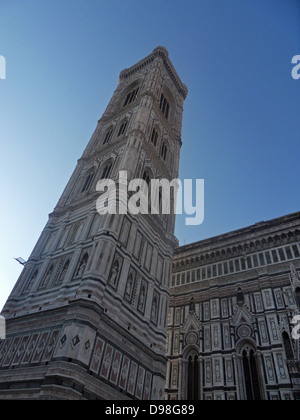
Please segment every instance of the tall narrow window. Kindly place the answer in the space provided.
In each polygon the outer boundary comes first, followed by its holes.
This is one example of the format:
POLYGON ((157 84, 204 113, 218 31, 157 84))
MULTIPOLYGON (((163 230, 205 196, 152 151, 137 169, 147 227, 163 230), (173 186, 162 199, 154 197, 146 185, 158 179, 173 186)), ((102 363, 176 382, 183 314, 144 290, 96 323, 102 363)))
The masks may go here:
POLYGON ((166 161, 167 155, 167 146, 165 142, 162 143, 161 152, 161 157, 162 157, 164 161, 166 161))
POLYGON ((254 399, 257 401, 261 400, 260 390, 258 372, 257 367, 257 363, 255 357, 253 349, 250 353, 250 363, 251 375, 253 387, 254 399))
POLYGON ((111 129, 106 133, 103 143, 103 145, 109 143, 110 139, 111 140, 113 132, 113 129, 111 129))
POLYGON ((87 176, 81 192, 83 193, 84 192, 88 191, 94 179, 95 173, 93 173, 95 172, 91 173, 87 176))
POLYGON ((285 261, 286 259, 286 258, 283 248, 281 248, 278 250, 280 258, 281 261, 285 261))
POLYGON ((187 393, 187 400, 191 401, 195 401, 199 400, 199 369, 198 356, 193 356, 191 355, 188 359, 188 378, 187 384, 188 382, 187 393))
POLYGON ((300 255, 299 250, 297 245, 293 245, 293 250, 295 257, 296 258, 300 257, 300 255))
POLYGON ((145 170, 143 174, 143 180, 146 181, 147 185, 150 186, 151 180, 151 175, 148 170, 145 170))
POLYGON ((239 288, 237 292, 237 303, 239 306, 243 306, 243 305, 245 302, 244 295, 241 288, 239 288))
POLYGON ((283 332, 282 337, 284 346, 287 359, 288 360, 293 360, 294 358, 294 354, 290 338, 287 332, 283 332))
POLYGON ((104 169, 102 174, 101 179, 108 179, 108 178, 110 175, 112 168, 112 162, 111 162, 107 164, 104 169))
POLYGON ((257 364, 254 351, 253 349, 247 347, 242 353, 244 377, 246 394, 246 399, 252 401, 256 400, 257 401, 261 400, 260 386, 259 382, 259 378, 257 364))
POLYGON ((160 108, 162 112, 166 119, 168 119, 169 116, 170 106, 167 100, 164 95, 165 94, 161 94, 160 104, 160 108))
MULTIPOLYGON (((148 188, 144 191, 143 192, 145 195, 145 200, 147 199, 148 201, 148 206, 150 210, 151 206, 151 179, 153 178, 151 175, 150 171, 147 169, 145 169, 143 174, 142 178, 147 184, 148 188)), ((144 203, 145 205, 147 204, 145 203, 144 203)))
POLYGON ((288 259, 293 259, 293 257, 291 247, 287 246, 289 247, 285 247, 286 253, 288 259))
POLYGON ((278 257, 277 250, 272 250, 272 254, 274 262, 275 263, 277 263, 279 261, 278 257))
POLYGON ((128 123, 128 121, 124 121, 121 125, 118 133, 118 137, 120 137, 120 136, 125 134, 128 123))
POLYGON ((246 390, 247 400, 254 400, 253 395, 251 379, 251 372, 250 372, 248 356, 246 351, 244 351, 243 354, 243 362, 244 374, 245 384, 246 390))
POLYGON ((136 98, 138 94, 139 90, 139 88, 137 88, 133 90, 127 94, 125 101, 123 105, 124 107, 129 104, 133 102, 136 98))
POLYGON ((150 140, 151 142, 154 146, 155 147, 157 146, 158 138, 158 134, 156 130, 154 129, 156 128, 153 128, 150 140))

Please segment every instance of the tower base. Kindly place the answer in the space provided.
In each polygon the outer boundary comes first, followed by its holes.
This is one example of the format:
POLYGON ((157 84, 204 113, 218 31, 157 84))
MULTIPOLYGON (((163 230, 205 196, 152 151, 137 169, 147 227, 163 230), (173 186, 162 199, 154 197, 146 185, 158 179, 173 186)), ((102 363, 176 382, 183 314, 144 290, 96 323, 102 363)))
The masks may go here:
POLYGON ((82 299, 72 300, 67 306, 7 319, 7 339, 0 342, 0 399, 67 400, 152 400, 163 399, 166 360, 133 337, 133 335, 116 324, 103 309, 93 302, 82 299))

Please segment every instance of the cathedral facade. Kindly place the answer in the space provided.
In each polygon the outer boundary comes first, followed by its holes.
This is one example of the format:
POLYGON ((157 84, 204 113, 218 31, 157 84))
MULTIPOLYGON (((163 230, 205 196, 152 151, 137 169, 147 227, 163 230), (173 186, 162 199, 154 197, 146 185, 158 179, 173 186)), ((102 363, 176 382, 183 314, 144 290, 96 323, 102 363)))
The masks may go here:
POLYGON ((299 341, 293 339, 293 317, 299 315, 300 299, 300 212, 291 215, 205 240, 178 248, 174 255, 170 306, 168 316, 168 326, 167 349, 168 365, 166 387, 167 398, 173 400, 288 400, 299 399, 300 380, 299 369, 299 341))

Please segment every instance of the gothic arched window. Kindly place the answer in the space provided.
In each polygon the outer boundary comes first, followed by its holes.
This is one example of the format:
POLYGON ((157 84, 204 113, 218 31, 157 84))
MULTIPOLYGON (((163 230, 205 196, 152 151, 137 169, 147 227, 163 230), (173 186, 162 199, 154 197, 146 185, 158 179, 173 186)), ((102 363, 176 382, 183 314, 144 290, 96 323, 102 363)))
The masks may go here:
POLYGON ((109 161, 105 166, 102 173, 101 178, 102 179, 108 179, 110 175, 112 170, 113 162, 111 161, 109 161))
POLYGON ((162 92, 160 100, 160 104, 159 106, 162 112, 166 119, 168 119, 170 110, 170 105, 166 98, 164 94, 162 92))
POLYGON ((150 186, 151 181, 152 177, 150 171, 147 169, 146 168, 143 174, 143 177, 142 177, 145 182, 146 180, 147 185, 150 186))
POLYGON ((246 394, 246 399, 251 401, 256 400, 261 400, 261 396, 260 389, 258 369, 257 362, 254 349, 250 346, 247 345, 242 352, 242 359, 243 367, 244 379, 246 394))
POLYGON ((96 172, 92 172, 88 174, 85 180, 85 183, 83 185, 83 189, 82 187, 81 193, 88 191, 94 179, 95 173, 96 172))
POLYGON ((193 354, 191 354, 188 358, 188 365, 187 386, 187 400, 191 401, 195 401, 199 400, 199 377, 200 379, 199 370, 199 363, 198 356, 193 354))
POLYGON ((138 94, 139 90, 139 86, 138 88, 136 88, 129 92, 126 97, 125 101, 123 105, 124 107, 129 104, 133 102, 136 98, 138 94))
POLYGON ((126 120, 124 121, 123 121, 121 125, 118 133, 118 137, 119 137, 125 134, 128 124, 128 121, 126 120))
POLYGON ((161 151, 161 157, 162 157, 165 162, 167 158, 167 152, 168 150, 166 142, 162 142, 161 151))
POLYGON ((154 128, 153 127, 150 139, 151 143, 155 146, 153 147, 156 147, 158 143, 158 137, 159 135, 156 129, 154 128))
POLYGON ((290 338, 287 332, 285 330, 282 335, 283 342, 285 350, 287 360, 293 360, 294 358, 294 353, 291 342, 290 338))
POLYGON ((104 138, 103 145, 107 144, 111 140, 113 132, 113 128, 111 126, 106 133, 105 137, 104 138))

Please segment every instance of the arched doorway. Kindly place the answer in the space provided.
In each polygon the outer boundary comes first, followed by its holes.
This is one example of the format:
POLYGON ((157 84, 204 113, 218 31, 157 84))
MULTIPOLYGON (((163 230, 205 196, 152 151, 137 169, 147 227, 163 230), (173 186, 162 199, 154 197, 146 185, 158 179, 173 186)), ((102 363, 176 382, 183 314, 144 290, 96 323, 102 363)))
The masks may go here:
POLYGON ((189 352, 187 356, 186 373, 186 399, 189 401, 196 401, 200 399, 200 367, 198 353, 194 350, 189 352))
POLYGON ((294 358, 294 353, 290 338, 289 334, 285 331, 282 334, 282 338, 284 347, 287 360, 293 360, 294 358))
POLYGON ((258 401, 263 399, 260 378, 260 370, 259 361, 256 350, 255 346, 249 343, 240 346, 239 352, 241 363, 241 367, 242 395, 244 400, 258 401))

